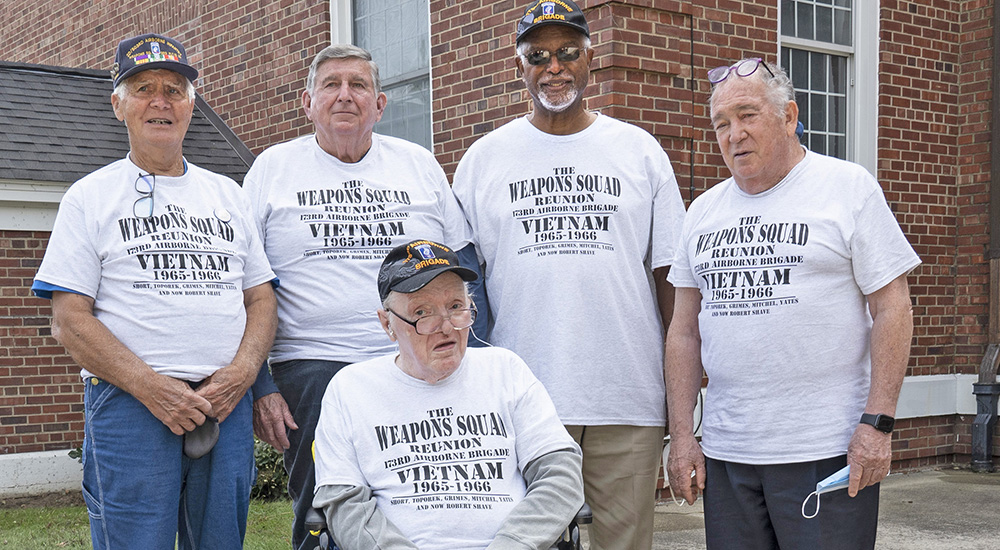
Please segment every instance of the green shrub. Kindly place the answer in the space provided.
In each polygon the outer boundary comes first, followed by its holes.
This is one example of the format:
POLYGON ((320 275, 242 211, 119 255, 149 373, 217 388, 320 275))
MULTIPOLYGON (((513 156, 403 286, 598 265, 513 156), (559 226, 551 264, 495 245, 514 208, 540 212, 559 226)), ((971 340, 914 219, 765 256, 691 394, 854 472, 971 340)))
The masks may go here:
POLYGON ((256 465, 258 471, 256 483, 251 492, 251 498, 259 500, 273 500, 287 498, 287 486, 288 478, 283 465, 283 458, 282 454, 269 445, 254 437, 254 453, 256 465))

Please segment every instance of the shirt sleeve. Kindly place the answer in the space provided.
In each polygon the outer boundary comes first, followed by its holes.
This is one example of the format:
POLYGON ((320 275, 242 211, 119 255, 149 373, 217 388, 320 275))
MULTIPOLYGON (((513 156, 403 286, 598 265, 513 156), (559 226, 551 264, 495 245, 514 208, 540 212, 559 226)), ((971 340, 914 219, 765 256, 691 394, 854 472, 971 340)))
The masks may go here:
POLYGON ((35 296, 45 299, 52 299, 52 292, 65 292, 83 295, 83 294, 74 290, 52 284, 36 279, 32 284, 31 289, 35 296))
POLYGON ((697 282, 692 271, 688 251, 688 244, 691 238, 691 223, 692 219, 689 212, 680 232, 673 260, 672 266, 668 274, 667 279, 674 287, 685 288, 699 288, 697 282))
POLYGON ((518 462, 518 468, 523 471, 530 462, 543 455, 555 451, 569 449, 579 453, 579 447, 566 430, 559 418, 551 398, 543 386, 519 357, 510 352, 511 369, 518 373, 521 379, 517 385, 523 389, 516 398, 512 414, 516 433, 515 446, 518 462))
POLYGON ((872 294, 902 274, 907 273, 922 262, 907 240, 889 207, 880 188, 876 185, 876 190, 869 195, 858 216, 851 239, 852 263, 855 279, 862 292, 866 295, 872 294))
POLYGON ((656 268, 670 265, 674 265, 674 257, 677 252, 679 239, 685 215, 685 209, 676 178, 667 155, 657 144, 656 163, 658 167, 655 173, 657 177, 653 195, 652 230, 652 246, 651 267, 656 268))
POLYGON ((243 227, 247 237, 247 254, 244 267, 243 288, 247 289, 269 281, 276 287, 277 277, 271 269, 269 262, 264 250, 261 236, 255 223, 252 207, 244 192, 240 192, 243 227))
POLYGON ((61 201, 43 260, 35 279, 56 287, 80 294, 95 298, 99 289, 102 272, 102 262, 95 245, 95 228, 88 227, 88 221, 81 202, 83 198, 78 190, 71 187, 61 201))
POLYGON ((326 485, 338 485, 367 486, 367 482, 358 462, 353 439, 352 428, 349 424, 349 416, 343 405, 337 385, 338 380, 335 376, 327 388, 322 401, 320 417, 315 430, 315 484, 317 488, 326 485))
POLYGON ((242 188, 249 201, 251 217, 263 245, 266 241, 264 217, 263 184, 262 180, 266 162, 266 152, 257 157, 244 177, 242 188))
POLYGON ((339 547, 358 550, 376 550, 385 549, 402 550, 417 549, 415 545, 401 533, 397 527, 389 521, 377 506, 375 497, 367 486, 334 485, 317 486, 313 502, 314 507, 323 510, 329 530, 334 534, 339 547))
POLYGON ((481 263, 483 259, 482 253, 477 244, 478 231, 474 197, 474 186, 468 176, 470 170, 469 166, 474 163, 475 149, 470 149, 463 157, 459 163, 454 176, 453 194, 464 218, 468 225, 471 241, 475 246, 481 263))
POLYGON ((513 508, 504 520, 494 541, 489 545, 487 550, 498 550, 532 548, 546 548, 551 541, 556 540, 582 506, 584 501, 581 452, 567 449, 544 454, 532 461, 522 471, 527 491, 524 499, 513 508))
POLYGON ((445 243, 454 250, 460 250, 472 242, 472 230, 443 171, 435 160, 435 166, 440 178, 441 190, 441 205, 445 243))
POLYGON ((259 369, 257 378, 250 388, 251 396, 254 401, 267 395, 280 392, 273 380, 267 360, 265 360, 263 364, 259 369))

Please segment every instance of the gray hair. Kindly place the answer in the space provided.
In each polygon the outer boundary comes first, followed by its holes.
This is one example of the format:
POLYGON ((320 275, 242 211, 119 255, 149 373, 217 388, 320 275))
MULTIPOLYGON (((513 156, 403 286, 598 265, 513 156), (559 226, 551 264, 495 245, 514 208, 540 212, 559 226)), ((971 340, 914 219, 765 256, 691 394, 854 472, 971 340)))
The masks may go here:
POLYGON ((381 83, 378 66, 373 60, 371 54, 366 50, 357 46, 349 44, 337 44, 326 47, 318 53, 310 65, 306 83, 306 90, 311 93, 315 84, 315 79, 319 66, 324 62, 333 59, 359 59, 367 62, 369 66, 376 96, 381 92, 381 83))
MULTIPOLYGON (((532 47, 529 40, 522 40, 516 47, 516 52, 518 56, 523 56, 527 54, 532 47)), ((584 50, 589 50, 591 46, 591 38, 581 34, 583 37, 583 44, 582 46, 584 50)))
MULTIPOLYGON (((113 91, 113 95, 117 97, 120 102, 125 99, 129 91, 128 82, 137 75, 142 73, 141 72, 132 75, 127 78, 120 81, 113 91)), ((193 100, 195 97, 195 88, 192 82, 185 77, 184 79, 185 85, 185 90, 189 100, 193 100)), ((168 69, 149 69, 152 70, 170 70, 168 69)))
MULTIPOLYGON (((784 115, 789 101, 795 101, 795 92, 793 84, 787 74, 779 65, 767 63, 765 70, 760 68, 748 77, 734 77, 738 78, 757 78, 765 82, 765 98, 774 108, 779 115, 784 115), (770 74, 767 69, 771 70, 770 74)), ((713 106, 718 91, 726 85, 732 78, 728 78, 715 85, 709 99, 709 105, 713 106)), ((730 65, 732 67, 753 58, 746 58, 730 65)))

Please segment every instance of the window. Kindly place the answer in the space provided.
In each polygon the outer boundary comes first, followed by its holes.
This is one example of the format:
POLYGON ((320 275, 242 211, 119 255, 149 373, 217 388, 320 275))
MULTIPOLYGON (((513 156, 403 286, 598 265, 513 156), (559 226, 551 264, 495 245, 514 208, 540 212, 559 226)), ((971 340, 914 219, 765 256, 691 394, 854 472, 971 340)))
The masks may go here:
POLYGON ((387 95, 388 103, 381 120, 375 127, 375 132, 407 139, 432 151, 430 68, 430 47, 429 0, 341 0, 333 3, 333 43, 352 43, 369 51, 379 68, 383 92, 387 95))
POLYGON ((878 19, 877 2, 848 0, 780 0, 780 63, 789 75, 795 88, 800 120, 805 127, 804 142, 812 151, 858 162, 875 174, 877 118, 877 29, 878 19))
POLYGON ((804 139, 807 146, 816 152, 846 159, 847 117, 847 92, 846 77, 847 57, 782 47, 781 65, 785 67, 795 86, 796 102, 799 106, 799 119, 805 127, 804 139))

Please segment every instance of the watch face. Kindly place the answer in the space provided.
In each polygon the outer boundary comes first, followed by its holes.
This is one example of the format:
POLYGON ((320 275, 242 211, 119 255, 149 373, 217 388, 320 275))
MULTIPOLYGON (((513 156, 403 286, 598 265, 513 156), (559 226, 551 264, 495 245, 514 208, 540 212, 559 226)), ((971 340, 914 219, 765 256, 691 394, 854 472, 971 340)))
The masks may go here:
POLYGON ((891 433, 894 428, 895 419, 891 416, 880 414, 863 414, 861 420, 862 423, 868 424, 885 433, 891 433))
POLYGON ((880 414, 876 416, 875 427, 881 431, 886 432, 892 432, 894 425, 894 418, 889 416, 880 414))

